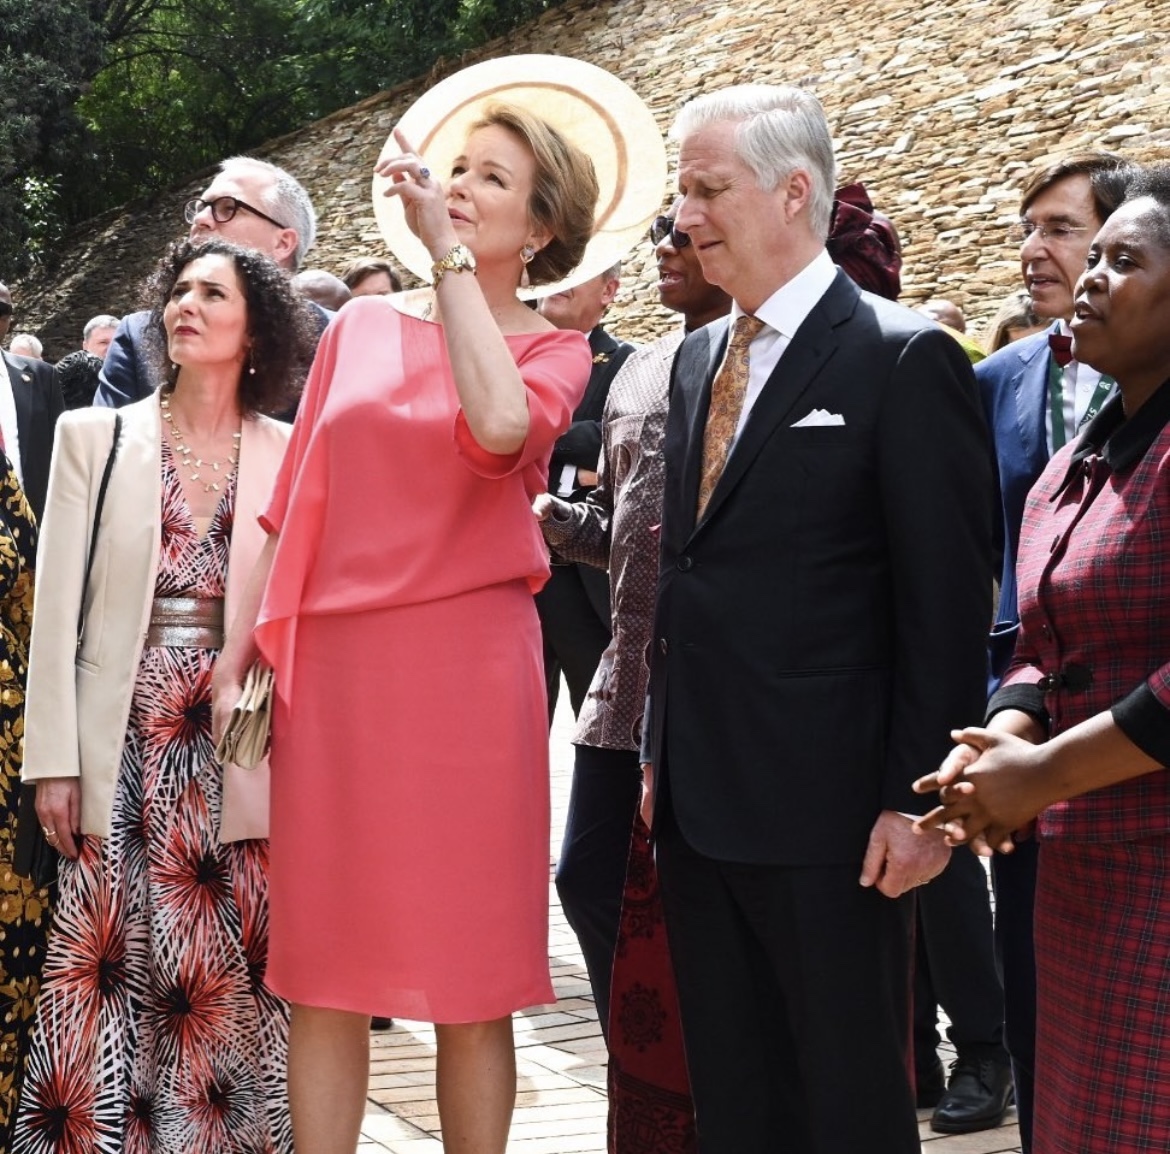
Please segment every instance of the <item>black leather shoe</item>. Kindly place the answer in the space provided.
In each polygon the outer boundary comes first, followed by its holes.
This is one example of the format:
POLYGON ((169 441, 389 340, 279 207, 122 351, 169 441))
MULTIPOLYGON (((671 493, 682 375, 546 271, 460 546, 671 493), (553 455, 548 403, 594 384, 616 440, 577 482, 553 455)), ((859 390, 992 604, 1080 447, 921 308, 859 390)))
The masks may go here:
POLYGON ((974 1132, 999 1127, 1014 1096, 1009 1062, 1003 1059, 960 1056, 952 1063, 948 1085, 931 1118, 931 1129, 940 1133, 957 1134, 974 1132))
POLYGON ((924 1070, 916 1070, 915 1086, 916 1090, 916 1108, 920 1110, 925 1109, 933 1109, 941 1100, 946 1089, 946 1081, 942 1063, 936 1059, 933 1065, 924 1070))
POLYGON ((382 1031, 391 1029, 394 1025, 394 1019, 387 1017, 372 1016, 370 1027, 372 1031, 382 1031))

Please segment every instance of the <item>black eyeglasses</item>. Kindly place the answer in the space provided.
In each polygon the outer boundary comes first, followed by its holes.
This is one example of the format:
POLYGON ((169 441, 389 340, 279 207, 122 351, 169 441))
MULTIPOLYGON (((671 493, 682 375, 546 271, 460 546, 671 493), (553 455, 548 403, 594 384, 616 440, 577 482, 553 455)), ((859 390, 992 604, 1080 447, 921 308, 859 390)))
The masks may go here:
POLYGON ((690 238, 688 234, 677 230, 674 226, 674 218, 666 215, 659 215, 650 226, 649 237, 656 246, 668 237, 673 247, 678 251, 690 245, 690 238))
POLYGON ((208 201, 198 198, 188 201, 184 210, 184 216, 187 223, 193 223, 196 217, 206 208, 210 209, 214 220, 219 223, 230 222, 241 209, 259 217, 279 228, 283 229, 288 227, 272 217, 235 197, 224 195, 208 201))

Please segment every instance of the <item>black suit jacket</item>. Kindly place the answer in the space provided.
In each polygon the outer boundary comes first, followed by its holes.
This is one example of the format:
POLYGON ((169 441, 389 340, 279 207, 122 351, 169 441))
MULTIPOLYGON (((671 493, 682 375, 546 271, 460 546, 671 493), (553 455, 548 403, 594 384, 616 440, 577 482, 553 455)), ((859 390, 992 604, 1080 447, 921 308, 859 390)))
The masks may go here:
POLYGON ((24 492, 38 521, 42 518, 45 504, 55 425, 64 407, 61 391, 52 367, 46 363, 1 352, 15 403, 24 492))
MULTIPOLYGON (((611 383, 625 360, 636 349, 633 344, 615 339, 599 325, 588 335, 593 362, 590 378, 582 398, 574 412, 570 426, 555 443, 550 462, 549 491, 556 492, 562 470, 567 465, 595 472, 599 465, 602 441, 601 422, 611 383)), ((589 488, 577 488, 569 499, 575 501, 584 499, 589 488)))
POLYGON ((923 812, 910 782, 936 767, 950 746, 949 730, 982 717, 986 631, 991 605, 990 463, 986 429, 970 364, 957 342, 907 309, 861 291, 840 272, 791 341, 750 415, 700 523, 695 518, 704 428, 713 377, 726 345, 727 320, 689 335, 676 358, 665 438, 666 482, 661 535, 662 552, 651 667, 651 750, 657 773, 659 806, 670 803, 683 835, 699 852, 724 861, 788 865, 860 863, 872 825, 882 809, 923 812), (841 416, 844 425, 793 428, 816 408, 841 416))

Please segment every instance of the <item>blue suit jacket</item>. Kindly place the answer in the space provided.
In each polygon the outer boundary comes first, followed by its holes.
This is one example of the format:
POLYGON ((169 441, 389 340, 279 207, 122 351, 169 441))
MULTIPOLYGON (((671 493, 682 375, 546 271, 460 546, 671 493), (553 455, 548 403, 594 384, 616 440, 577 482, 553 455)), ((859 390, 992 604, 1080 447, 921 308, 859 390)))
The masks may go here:
POLYGON ((1020 530, 1027 495, 1049 460, 1045 424, 1049 354, 1048 331, 1012 343, 974 366, 994 449, 1001 515, 996 530, 996 545, 1002 552, 1001 588, 999 605, 989 647, 991 689, 995 688, 1010 662, 1018 629, 1016 567, 1020 530))

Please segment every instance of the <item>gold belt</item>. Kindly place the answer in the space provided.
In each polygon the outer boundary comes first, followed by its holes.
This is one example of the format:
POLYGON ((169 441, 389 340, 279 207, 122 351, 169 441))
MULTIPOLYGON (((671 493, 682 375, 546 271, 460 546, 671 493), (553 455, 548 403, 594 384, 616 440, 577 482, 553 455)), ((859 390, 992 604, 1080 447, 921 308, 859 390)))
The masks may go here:
POLYGON ((146 639, 146 646, 212 649, 221 649, 224 641, 224 600, 219 598, 157 597, 153 601, 150 624, 146 639))

